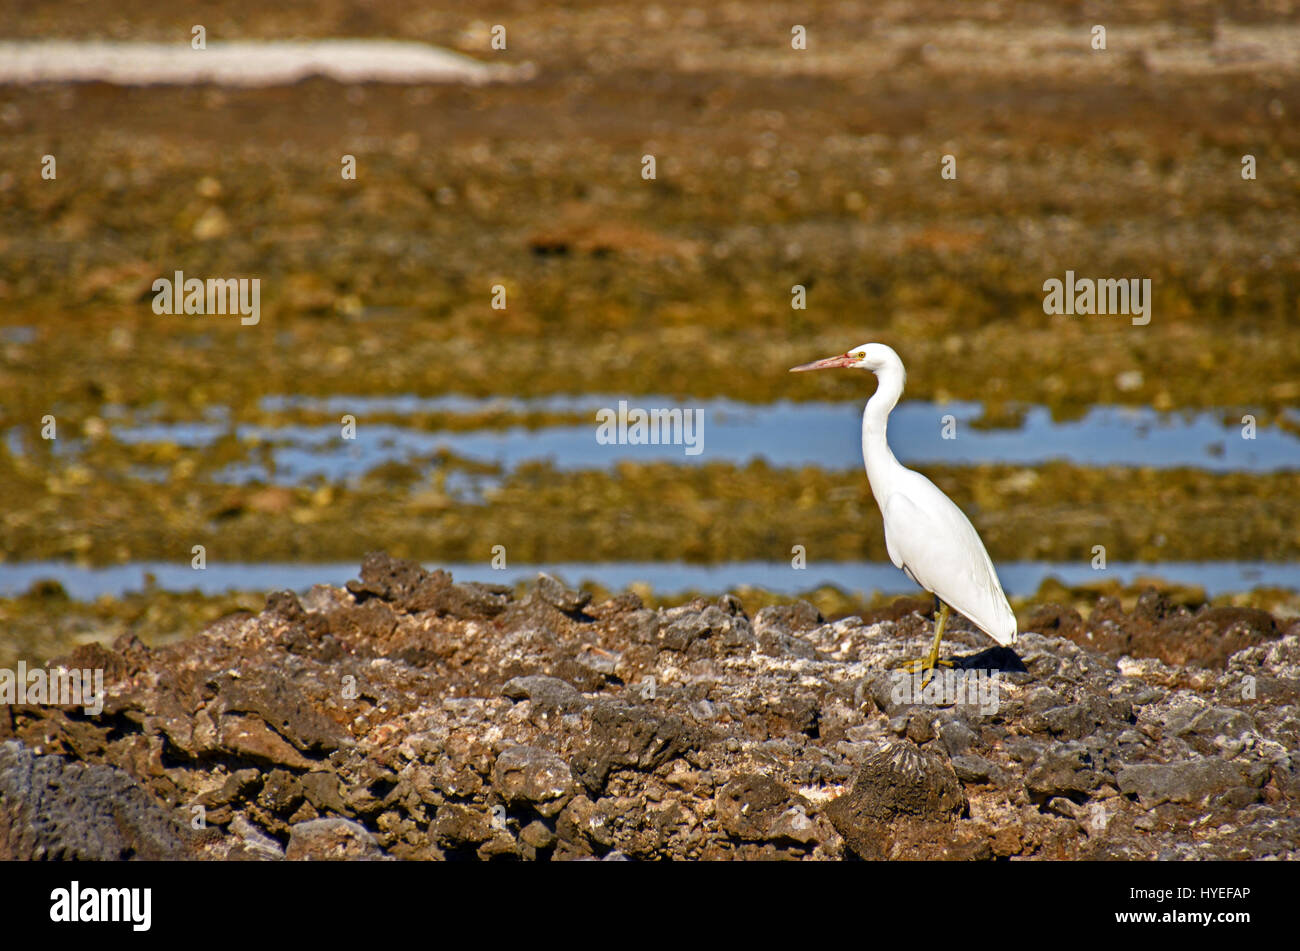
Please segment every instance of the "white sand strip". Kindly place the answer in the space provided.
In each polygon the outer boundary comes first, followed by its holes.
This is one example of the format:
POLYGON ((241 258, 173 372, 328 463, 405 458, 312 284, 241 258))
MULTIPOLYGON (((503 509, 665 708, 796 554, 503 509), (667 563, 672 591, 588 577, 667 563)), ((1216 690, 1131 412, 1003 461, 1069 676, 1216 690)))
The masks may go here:
POLYGON ((0 83, 77 82, 97 81, 123 85, 211 83, 226 86, 261 86, 289 84, 310 76, 324 76, 346 83, 369 82, 408 83, 449 82, 475 84, 528 80, 533 74, 532 66, 515 67, 483 63, 457 53, 416 42, 344 39, 283 42, 212 42, 202 51, 185 44, 56 41, 0 42, 0 83))

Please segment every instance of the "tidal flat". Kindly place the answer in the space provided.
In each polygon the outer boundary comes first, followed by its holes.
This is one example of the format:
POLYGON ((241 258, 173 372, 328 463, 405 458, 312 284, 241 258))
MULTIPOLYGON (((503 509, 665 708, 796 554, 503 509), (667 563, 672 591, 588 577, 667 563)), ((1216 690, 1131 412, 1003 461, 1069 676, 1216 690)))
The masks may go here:
MULTIPOLYGON (((611 2, 575 9, 367 9, 322 0, 292 31, 305 38, 361 33, 435 42, 471 56, 534 69, 531 80, 475 86, 306 81, 262 89, 62 83, 0 86, 0 552, 7 563, 49 560, 100 566, 158 560, 187 564, 195 544, 224 562, 356 562, 370 549, 436 564, 487 561, 501 545, 515 563, 788 560, 797 544, 817 560, 885 560, 879 519, 863 475, 835 466, 710 457, 707 440, 698 466, 626 459, 576 469, 539 457, 508 466, 438 449, 360 463, 345 477, 285 474, 282 428, 356 425, 466 434, 590 424, 572 410, 482 405, 411 414, 382 400, 539 400, 588 395, 769 404, 864 401, 872 384, 854 374, 792 379, 786 368, 873 338, 890 343, 909 367, 904 401, 979 407, 974 425, 1017 429, 1032 406, 1064 425, 1103 408, 1216 415, 1234 440, 1249 420, 1267 435, 1300 432, 1300 164, 1300 29, 1260 12, 1215 13, 1179 4, 1128 10, 1096 53, 1068 3, 952 15, 946 6, 831 3, 707 10, 611 2), (261 319, 154 314, 152 282, 179 271, 202 278, 260 278, 261 319), (1044 283, 1067 273, 1150 280, 1150 320, 1045 313, 1044 283), (510 49, 489 53, 487 25, 510 23, 510 49), (790 21, 808 25, 810 48, 790 49, 790 21), (177 434, 208 424, 215 438, 195 447, 177 434), (39 157, 57 156, 58 178, 41 179, 39 157), (341 156, 357 158, 356 180, 340 177, 341 156), (940 178, 943 155, 955 156, 956 179, 940 178), (655 180, 641 177, 644 155, 657 157, 655 180), (156 439, 130 438, 143 425, 163 426, 156 439)), ((1115 562, 1199 561, 1295 561, 1300 555, 1300 460, 1256 469, 992 458, 920 467, 968 511, 996 560, 1089 561, 1100 544, 1115 562)), ((6 37, 116 38, 126 28, 107 13, 55 2, 35 11, 0 11, 6 37)), ((153 591, 157 618, 140 629, 162 637, 182 604, 196 618, 253 601, 153 591)), ((190 34, 181 12, 134 9, 129 38, 164 43, 190 34)), ((246 39, 282 37, 284 19, 242 0, 229 8, 246 39)), ((37 594, 8 611, 52 610, 51 632, 86 608, 37 594)), ((325 462, 348 455, 343 442, 313 450, 325 462)), ((148 609, 128 597, 108 614, 148 609)))

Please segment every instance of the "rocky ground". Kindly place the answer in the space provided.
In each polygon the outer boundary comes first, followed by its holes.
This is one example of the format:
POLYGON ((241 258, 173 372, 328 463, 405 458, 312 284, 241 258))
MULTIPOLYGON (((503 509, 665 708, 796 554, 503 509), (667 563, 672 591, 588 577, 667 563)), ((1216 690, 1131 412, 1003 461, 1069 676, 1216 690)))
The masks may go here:
POLYGON ((1297 858, 1300 837, 1300 625, 1257 610, 1221 607, 1189 612, 1151 591, 1130 613, 1104 598, 1084 617, 1070 609, 1039 608, 1014 651, 986 650, 988 640, 958 621, 947 646, 961 668, 997 670, 997 682, 941 676, 920 694, 894 668, 927 647, 929 624, 914 598, 871 616, 826 622, 809 603, 768 607, 749 617, 733 596, 652 611, 628 593, 599 603, 544 576, 522 597, 374 554, 346 589, 317 586, 307 597, 275 593, 261 612, 231 614, 186 641, 154 649, 126 636, 109 648, 86 644, 61 662, 69 668, 104 668, 107 695, 101 715, 51 706, 0 706, 0 858, 422 859, 1297 858), (985 693, 952 691, 978 682, 985 693))

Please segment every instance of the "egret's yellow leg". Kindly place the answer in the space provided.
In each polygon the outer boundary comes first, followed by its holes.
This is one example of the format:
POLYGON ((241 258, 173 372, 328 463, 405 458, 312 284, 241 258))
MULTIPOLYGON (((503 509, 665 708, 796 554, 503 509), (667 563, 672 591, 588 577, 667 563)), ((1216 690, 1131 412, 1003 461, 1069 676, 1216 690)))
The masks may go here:
MULTIPOLYGON (((952 661, 938 659, 938 653, 943 633, 949 614, 949 608, 946 603, 939 601, 940 605, 936 620, 934 641, 928 657, 907 661, 902 668, 912 673, 929 671, 931 676, 934 669, 939 666, 946 667, 953 667, 952 661)), ((927 683, 930 677, 925 677, 927 683)))

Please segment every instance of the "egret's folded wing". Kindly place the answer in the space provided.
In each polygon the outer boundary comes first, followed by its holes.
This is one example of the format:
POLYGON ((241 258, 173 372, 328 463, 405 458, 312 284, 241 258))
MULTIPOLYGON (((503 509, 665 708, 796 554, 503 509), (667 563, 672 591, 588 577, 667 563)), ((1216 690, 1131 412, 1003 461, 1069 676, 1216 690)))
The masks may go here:
POLYGON ((962 511, 929 480, 917 474, 917 479, 909 481, 907 490, 892 494, 883 510, 887 547, 894 563, 905 568, 917 582, 940 598, 1001 644, 1013 643, 1016 637, 1016 621, 1000 585, 995 568, 976 530, 962 511))

